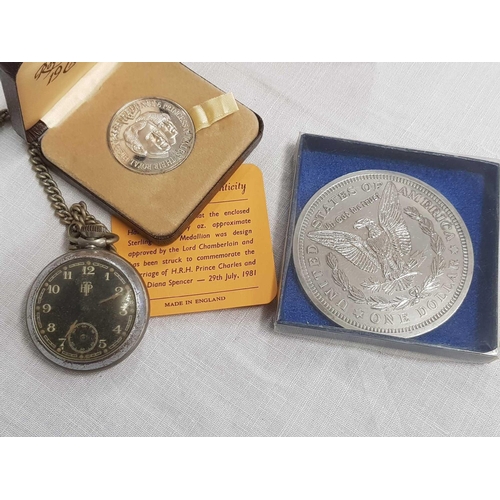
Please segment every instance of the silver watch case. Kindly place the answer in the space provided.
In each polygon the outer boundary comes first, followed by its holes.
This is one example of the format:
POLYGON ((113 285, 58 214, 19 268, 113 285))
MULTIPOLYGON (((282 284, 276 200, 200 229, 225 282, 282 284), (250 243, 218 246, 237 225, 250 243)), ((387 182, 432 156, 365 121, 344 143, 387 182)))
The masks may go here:
POLYGON ((82 371, 98 370, 109 367, 118 363, 127 357, 137 346, 141 340, 146 330, 149 318, 149 300, 146 287, 142 279, 133 266, 121 257, 107 250, 95 249, 82 249, 68 252, 54 260, 43 269, 36 279, 32 286, 28 297, 26 310, 28 331, 37 349, 48 359, 52 362, 67 369, 82 371), (136 315, 134 324, 127 339, 120 348, 105 359, 96 361, 72 362, 58 357, 46 348, 42 342, 35 321, 35 300, 38 292, 48 276, 53 270, 62 264, 81 258, 97 258, 105 261, 119 270, 129 279, 136 301, 136 315))

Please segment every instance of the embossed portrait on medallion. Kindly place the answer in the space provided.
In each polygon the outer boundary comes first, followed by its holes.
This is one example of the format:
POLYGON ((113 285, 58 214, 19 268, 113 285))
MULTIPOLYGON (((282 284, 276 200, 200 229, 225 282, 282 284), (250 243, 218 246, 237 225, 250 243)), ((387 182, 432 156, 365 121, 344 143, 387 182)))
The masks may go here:
POLYGON ((144 174, 157 174, 170 171, 180 166, 189 155, 193 147, 195 138, 195 132, 192 120, 188 113, 178 104, 168 100, 159 98, 146 98, 133 101, 122 107, 113 117, 108 129, 108 144, 111 152, 117 161, 127 168, 136 172, 144 174))
POLYGON ((175 144, 178 133, 177 129, 168 115, 163 113, 155 112, 145 112, 138 116, 137 119, 124 130, 124 140, 126 145, 134 154, 142 156, 158 157, 159 156, 166 157, 168 153, 175 144))

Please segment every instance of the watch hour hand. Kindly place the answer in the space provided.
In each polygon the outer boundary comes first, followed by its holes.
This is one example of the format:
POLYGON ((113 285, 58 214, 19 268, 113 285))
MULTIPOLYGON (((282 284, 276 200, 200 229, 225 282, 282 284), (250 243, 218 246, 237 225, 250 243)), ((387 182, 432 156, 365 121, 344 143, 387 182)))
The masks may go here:
POLYGON ((78 319, 74 321, 74 322, 70 327, 68 331, 65 336, 66 339, 69 335, 70 335, 77 325, 78 323, 78 319))

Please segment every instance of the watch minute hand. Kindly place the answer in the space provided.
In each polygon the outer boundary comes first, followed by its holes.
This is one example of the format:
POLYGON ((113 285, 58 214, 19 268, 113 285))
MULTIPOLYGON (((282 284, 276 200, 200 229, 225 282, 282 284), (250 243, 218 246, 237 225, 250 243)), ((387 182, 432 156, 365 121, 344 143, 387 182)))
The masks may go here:
POLYGON ((119 296, 119 295, 123 294, 123 291, 120 291, 109 297, 101 300, 98 304, 101 304, 105 302, 113 299, 119 296))

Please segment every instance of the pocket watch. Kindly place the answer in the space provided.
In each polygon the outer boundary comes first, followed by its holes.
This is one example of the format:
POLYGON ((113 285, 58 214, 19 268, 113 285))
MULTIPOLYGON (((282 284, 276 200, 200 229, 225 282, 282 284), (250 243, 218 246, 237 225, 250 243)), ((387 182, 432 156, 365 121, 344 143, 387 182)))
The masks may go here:
MULTIPOLYGON (((86 205, 82 200, 68 208, 56 183, 42 160, 39 143, 34 143, 29 146, 30 159, 38 178, 41 182, 58 217, 68 228, 69 245, 70 251, 51 262, 37 277, 29 293, 26 308, 28 332, 36 347, 47 359, 60 366, 74 370, 93 370, 108 367, 122 360, 133 351, 142 338, 147 326, 149 315, 149 301, 147 291, 141 277, 131 264, 116 254, 113 244, 118 240, 118 236, 108 231, 106 227, 88 212, 86 205)), ((9 118, 8 113, 0 110, 0 125, 9 118)))
POLYGON ((146 289, 140 276, 130 264, 109 249, 111 233, 103 233, 103 227, 99 224, 81 226, 77 238, 75 225, 70 226, 70 240, 74 249, 54 260, 38 275, 30 291, 26 307, 28 328, 31 338, 38 349, 47 359, 63 367, 75 370, 92 370, 107 367, 124 359, 139 343, 145 331, 148 320, 148 298, 146 289))

